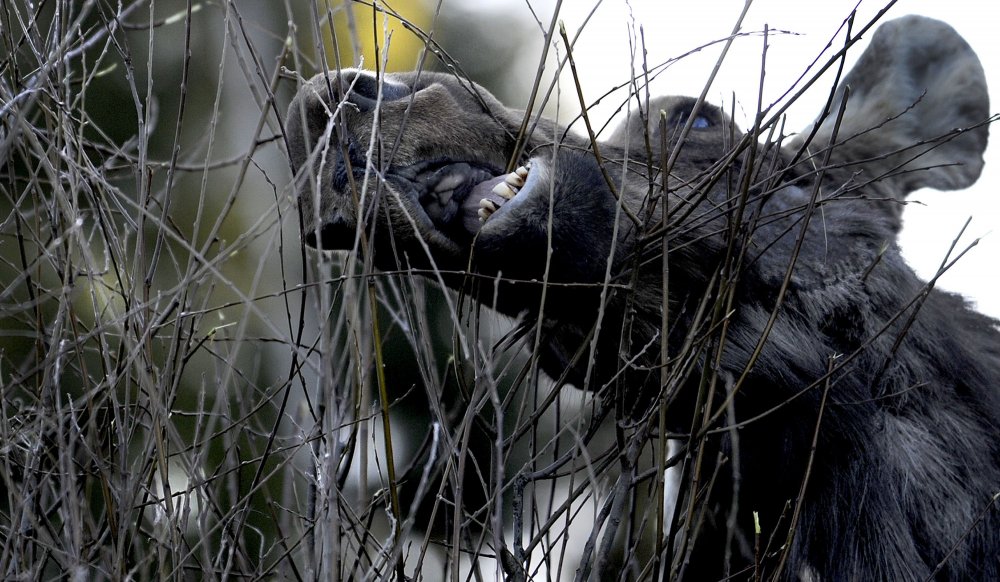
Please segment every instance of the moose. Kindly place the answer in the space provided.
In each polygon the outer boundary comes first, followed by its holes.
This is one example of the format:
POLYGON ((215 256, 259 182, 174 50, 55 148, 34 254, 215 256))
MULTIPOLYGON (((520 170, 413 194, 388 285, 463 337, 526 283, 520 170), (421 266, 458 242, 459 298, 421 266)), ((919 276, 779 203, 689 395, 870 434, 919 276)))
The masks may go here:
POLYGON ((706 498, 708 512, 693 538, 684 579, 750 578, 751 570, 788 580, 999 580, 1000 574, 1000 333, 997 321, 973 310, 964 299, 920 279, 902 258, 896 243, 907 195, 919 188, 962 189, 980 177, 991 118, 983 70, 972 48, 946 23, 912 15, 881 24, 854 68, 844 75, 815 124, 789 137, 759 123, 744 133, 722 109, 693 98, 669 96, 645 100, 609 135, 580 135, 543 118, 521 130, 525 112, 506 107, 484 89, 458 75, 425 71, 382 75, 350 69, 322 73, 303 85, 288 109, 286 135, 306 245, 326 250, 366 250, 378 270, 412 269, 540 330, 534 352, 545 375, 594 391, 637 423, 664 406, 668 427, 711 451, 704 459, 719 476, 686 493, 706 498), (770 555, 754 556, 755 530, 780 541, 770 555), (665 381, 666 365, 689 372, 665 381))

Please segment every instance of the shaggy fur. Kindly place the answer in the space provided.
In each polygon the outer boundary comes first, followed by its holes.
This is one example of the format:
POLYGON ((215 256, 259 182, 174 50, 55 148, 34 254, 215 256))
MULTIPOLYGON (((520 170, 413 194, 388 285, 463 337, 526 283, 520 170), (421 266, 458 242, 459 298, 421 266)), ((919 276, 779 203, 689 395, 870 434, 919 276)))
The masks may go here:
MULTIPOLYGON (((705 580, 752 565, 753 511, 759 515, 764 535, 783 541, 811 457, 810 477, 781 577, 827 580, 1000 580, 1000 389, 1000 339, 996 321, 972 311, 961 298, 920 281, 898 252, 902 202, 916 187, 963 188, 978 179, 987 138, 988 100, 981 67, 970 47, 946 24, 909 16, 883 25, 816 125, 784 143, 762 145, 738 130, 720 109, 685 98, 657 98, 600 144, 601 164, 587 141, 543 120, 527 138, 521 164, 529 165, 526 182, 509 202, 491 193, 512 157, 522 116, 466 80, 425 72, 386 76, 380 83, 370 73, 346 71, 319 76, 303 87, 288 111, 288 149, 297 176, 306 242, 320 247, 354 249, 368 236, 376 266, 429 268, 448 285, 463 289, 467 267, 494 280, 471 289, 478 301, 543 326, 540 362, 546 373, 595 390, 623 384, 626 410, 637 419, 666 398, 672 427, 687 432, 697 414, 700 371, 713 372, 712 406, 731 406, 740 430, 729 430, 725 414, 702 432, 706 445, 730 461, 711 491, 713 513, 699 533, 685 579, 705 580), (688 383, 662 387, 659 367, 664 241, 669 251, 670 354, 678 355, 696 338, 704 341, 688 383), (724 565, 727 513, 737 511, 731 563, 724 565), (475 214, 484 198, 500 207, 480 225, 475 214), (588 358, 591 335, 603 308, 594 360, 588 358), (739 474, 738 503, 728 478, 739 474), (665 179, 661 163, 675 159, 665 179), (541 280, 549 284, 541 306, 541 280)), ((780 562, 765 556, 765 576, 780 562)))

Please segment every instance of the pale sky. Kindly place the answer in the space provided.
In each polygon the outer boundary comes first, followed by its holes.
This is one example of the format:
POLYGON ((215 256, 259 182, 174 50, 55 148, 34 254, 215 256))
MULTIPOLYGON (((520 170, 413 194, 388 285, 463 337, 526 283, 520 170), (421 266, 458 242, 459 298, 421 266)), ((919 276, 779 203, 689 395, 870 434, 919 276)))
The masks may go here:
MULTIPOLYGON (((925 280, 934 274, 966 219, 973 217, 961 249, 980 236, 982 241, 939 281, 939 286, 956 291, 975 301, 980 310, 1000 318, 1000 271, 995 267, 1000 259, 1000 123, 993 130, 992 146, 987 150, 985 171, 977 184, 968 190, 952 192, 920 191, 909 196, 922 204, 909 204, 904 214, 905 225, 900 242, 907 260, 925 280)), ((657 63, 729 34, 744 4, 739 0, 603 0, 574 52, 581 74, 585 96, 593 100, 612 85, 629 79, 629 12, 644 29, 649 62, 657 63)), ((857 3, 852 1, 755 0, 744 23, 743 30, 782 29, 799 34, 771 36, 764 90, 765 101, 774 101, 816 57, 857 3)), ((969 42, 982 61, 992 93, 991 111, 1000 112, 1000 42, 997 38, 1000 15, 1000 3, 965 0, 899 0, 885 18, 917 13, 949 22, 969 42)), ((736 41, 708 96, 710 101, 728 106, 734 94, 746 112, 753 113, 759 84, 762 40, 758 35, 736 41)), ((699 94, 718 55, 719 48, 710 48, 675 65, 652 85, 653 94, 699 94)), ((827 95, 830 80, 799 100, 788 113, 789 132, 805 128, 819 111, 827 95)), ((564 2, 561 15, 572 37, 597 1, 573 0, 564 2)), ((884 1, 862 1, 856 23, 866 22, 885 5, 884 1)), ((541 17, 551 13, 552 0, 530 0, 541 17)), ((513 11, 526 12, 525 3, 511 0, 501 3, 513 11)), ((535 55, 527 54, 522 68, 533 72, 535 55)), ((854 48, 849 64, 860 55, 867 41, 854 48)), ((610 116, 614 108, 597 111, 597 118, 610 116)))

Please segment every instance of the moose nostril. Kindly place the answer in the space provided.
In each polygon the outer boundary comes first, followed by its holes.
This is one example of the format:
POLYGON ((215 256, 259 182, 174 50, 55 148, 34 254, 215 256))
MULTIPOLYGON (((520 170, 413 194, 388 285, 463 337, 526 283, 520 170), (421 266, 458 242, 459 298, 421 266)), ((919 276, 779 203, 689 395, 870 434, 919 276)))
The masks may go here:
POLYGON ((340 76, 342 88, 346 91, 350 89, 347 100, 357 106, 363 112, 373 111, 378 100, 380 83, 381 85, 382 101, 394 101, 402 99, 412 94, 410 88, 404 84, 384 77, 380 80, 372 73, 365 71, 346 71, 340 76))

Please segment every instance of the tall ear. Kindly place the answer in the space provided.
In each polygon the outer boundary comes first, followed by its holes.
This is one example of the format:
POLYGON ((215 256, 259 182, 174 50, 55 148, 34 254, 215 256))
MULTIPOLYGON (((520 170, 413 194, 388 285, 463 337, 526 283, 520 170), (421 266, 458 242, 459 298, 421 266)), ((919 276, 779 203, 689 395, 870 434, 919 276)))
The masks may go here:
MULTIPOLYGON (((875 32, 870 45, 837 89, 830 112, 816 122, 820 126, 808 149, 813 154, 831 144, 838 116, 846 96, 846 109, 831 152, 831 166, 843 165, 863 183, 876 178, 894 199, 901 200, 911 191, 923 187, 948 190, 968 187, 980 176, 988 135, 989 101, 984 73, 977 56, 961 36, 946 23, 920 16, 908 16, 885 23, 875 32)), ((800 147, 809 134, 809 129, 793 139, 793 147, 800 147)))

